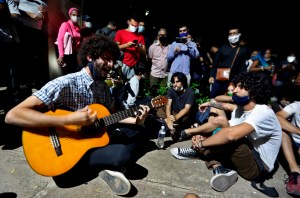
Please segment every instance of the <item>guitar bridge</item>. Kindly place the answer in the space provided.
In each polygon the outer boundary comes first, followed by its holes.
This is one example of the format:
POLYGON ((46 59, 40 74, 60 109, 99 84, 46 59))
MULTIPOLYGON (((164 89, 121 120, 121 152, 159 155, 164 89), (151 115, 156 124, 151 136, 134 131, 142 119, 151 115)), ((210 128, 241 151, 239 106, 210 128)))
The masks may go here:
POLYGON ((62 151, 60 142, 57 135, 56 131, 54 127, 50 127, 49 131, 50 135, 50 138, 51 142, 56 154, 58 157, 62 155, 62 151))

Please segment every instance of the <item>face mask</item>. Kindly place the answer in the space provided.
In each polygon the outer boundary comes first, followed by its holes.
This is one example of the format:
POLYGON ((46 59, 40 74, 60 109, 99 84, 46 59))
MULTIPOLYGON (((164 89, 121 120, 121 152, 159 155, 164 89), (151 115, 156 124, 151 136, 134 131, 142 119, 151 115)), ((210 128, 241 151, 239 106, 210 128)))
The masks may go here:
POLYGON ((95 66, 95 62, 93 61, 89 63, 88 62, 88 66, 92 75, 94 80, 98 80, 102 78, 101 77, 97 71, 96 70, 94 64, 95 66))
POLYGON ((146 78, 144 74, 142 74, 141 77, 143 79, 145 79, 146 78))
POLYGON ((78 17, 76 16, 71 16, 71 18, 72 22, 77 23, 78 21, 78 17))
POLYGON ((238 42, 239 42, 239 37, 240 39, 241 34, 237 34, 237 35, 228 36, 228 39, 229 43, 234 44, 238 42))
POLYGON ((85 27, 90 28, 92 27, 92 23, 90 22, 85 22, 85 27))
POLYGON ((294 56, 288 56, 287 59, 288 62, 291 63, 295 60, 296 57, 294 56))
POLYGON ((144 26, 139 26, 138 29, 138 33, 140 33, 144 32, 145 28, 144 26))
POLYGON ((159 37, 159 42, 162 44, 166 44, 167 42, 167 37, 166 36, 163 36, 159 37))
POLYGON ((180 33, 179 36, 180 38, 185 37, 187 37, 188 33, 186 32, 182 32, 184 33, 180 33))
POLYGON ((248 96, 242 96, 242 97, 235 95, 233 95, 232 98, 233 102, 239 106, 243 106, 247 105, 250 101, 250 97, 248 96))
POLYGON ((129 31, 132 32, 136 32, 137 29, 138 28, 131 25, 129 25, 129 31))
POLYGON ((179 92, 183 90, 183 87, 174 87, 174 90, 177 92, 179 92))

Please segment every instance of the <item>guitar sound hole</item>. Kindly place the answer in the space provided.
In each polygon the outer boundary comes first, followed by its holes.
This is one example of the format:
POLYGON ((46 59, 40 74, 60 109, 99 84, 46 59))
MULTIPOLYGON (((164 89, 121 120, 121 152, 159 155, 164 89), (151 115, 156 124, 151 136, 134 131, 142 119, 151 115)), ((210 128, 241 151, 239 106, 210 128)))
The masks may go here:
POLYGON ((104 133, 105 132, 105 128, 103 119, 100 119, 96 121, 93 125, 85 126, 81 128, 81 131, 83 135, 92 135, 100 133, 104 133))

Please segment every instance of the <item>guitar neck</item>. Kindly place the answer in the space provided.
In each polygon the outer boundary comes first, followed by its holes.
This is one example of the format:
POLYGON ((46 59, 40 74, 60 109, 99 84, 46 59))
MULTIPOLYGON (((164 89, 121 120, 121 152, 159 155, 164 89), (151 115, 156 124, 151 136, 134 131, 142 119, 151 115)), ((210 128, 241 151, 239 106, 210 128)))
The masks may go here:
MULTIPOLYGON (((105 127, 110 125, 118 122, 126 118, 136 116, 137 112, 138 111, 140 107, 138 106, 134 106, 134 107, 127 109, 123 111, 118 112, 105 117, 101 118, 104 122, 105 127)), ((150 107, 151 108, 153 108, 151 101, 144 105, 146 105, 150 107)))

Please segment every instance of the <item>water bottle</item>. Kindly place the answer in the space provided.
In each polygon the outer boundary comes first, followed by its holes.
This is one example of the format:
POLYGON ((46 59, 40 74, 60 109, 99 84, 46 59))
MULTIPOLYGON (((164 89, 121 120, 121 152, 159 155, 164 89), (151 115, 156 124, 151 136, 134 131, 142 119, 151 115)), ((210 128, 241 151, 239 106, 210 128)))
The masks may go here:
POLYGON ((166 133, 165 126, 161 126, 161 129, 159 130, 157 142, 157 147, 160 149, 164 148, 164 140, 166 133))

